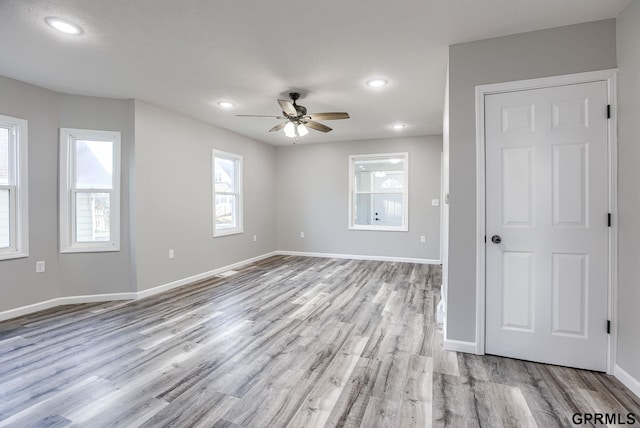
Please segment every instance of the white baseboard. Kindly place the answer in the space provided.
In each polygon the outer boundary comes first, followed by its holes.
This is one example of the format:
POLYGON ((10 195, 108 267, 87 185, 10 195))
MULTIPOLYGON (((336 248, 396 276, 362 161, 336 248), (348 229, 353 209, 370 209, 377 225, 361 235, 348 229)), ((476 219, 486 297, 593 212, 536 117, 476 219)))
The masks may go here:
POLYGON ((476 342, 470 342, 454 340, 448 339, 444 339, 444 349, 448 351, 454 351, 458 352, 476 354, 477 352, 477 346, 476 342))
POLYGON ((178 280, 138 292, 136 297, 138 299, 147 297, 179 287, 192 283, 206 279, 219 274, 223 272, 241 267, 279 254, 276 252, 271 252, 262 255, 247 259, 228 265, 205 272, 178 280))
POLYGON ((93 295, 75 296, 62 297, 49 300, 1 312, 0 313, 0 321, 14 318, 59 306, 72 304, 91 303, 119 300, 128 300, 136 298, 136 293, 131 292, 129 293, 120 293, 93 295))
POLYGON ((344 254, 309 252, 287 251, 283 250, 279 250, 274 253, 281 255, 311 257, 334 258, 344 259, 365 260, 382 261, 401 262, 423 264, 432 264, 437 265, 441 264, 441 260, 430 259, 412 258, 381 256, 358 255, 344 254))
MULTIPOLYGON (((5 311, 0 312, 0 321, 10 319, 62 305, 120 300, 133 300, 147 297, 212 277, 226 271, 238 268, 277 255, 351 259, 402 262, 424 264, 440 264, 439 260, 393 257, 356 255, 321 253, 285 251, 275 251, 271 252, 188 277, 141 291, 120 293, 61 297, 5 311)), ((464 351, 460 352, 476 352, 474 351, 464 351)))
POLYGON ((619 380, 637 396, 640 397, 640 380, 635 379, 635 378, 619 366, 615 364, 613 375, 619 380))
POLYGON ((6 311, 0 312, 0 321, 18 317, 31 313, 52 308, 53 307, 61 305, 59 298, 49 300, 29 305, 20 307, 6 311))
POLYGON ((109 301, 120 300, 130 300, 135 299, 137 293, 133 292, 124 292, 122 293, 102 294, 92 295, 76 296, 62 297, 58 299, 61 305, 71 304, 90 303, 109 301))
POLYGON ((0 321, 2 321, 55 307, 69 304, 94 303, 106 301, 125 300, 136 300, 163 292, 191 283, 208 278, 228 270, 235 269, 261 260, 273 256, 278 255, 276 251, 265 254, 225 266, 206 272, 176 281, 138 292, 133 292, 89 295, 77 296, 69 296, 56 298, 0 312, 0 321))

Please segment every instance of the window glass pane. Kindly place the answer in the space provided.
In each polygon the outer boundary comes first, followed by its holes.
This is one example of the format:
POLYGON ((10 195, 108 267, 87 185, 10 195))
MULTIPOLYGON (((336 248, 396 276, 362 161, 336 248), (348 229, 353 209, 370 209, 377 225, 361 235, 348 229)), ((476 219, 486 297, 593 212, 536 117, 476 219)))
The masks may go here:
POLYGON ((0 189, 0 248, 8 248, 10 245, 10 212, 9 208, 10 200, 10 194, 9 190, 5 189, 0 189))
POLYGON ((385 191, 383 189, 399 191, 403 191, 403 182, 404 160, 401 158, 381 158, 379 159, 369 159, 357 160, 354 162, 355 184, 356 191, 362 192, 365 191, 385 191))
POLYGON ((76 193, 76 242, 97 242, 110 241, 110 193, 76 193))
POLYGON ((9 184, 9 129, 5 128, 0 128, 0 185, 5 185, 9 184))
POLYGON ((379 171, 374 174, 374 186, 376 192, 395 191, 402 191, 404 186, 403 183, 403 171, 379 171))
POLYGON ((401 226, 403 219, 403 194, 355 194, 354 199, 355 225, 401 226))
POLYGON ((75 174, 76 188, 83 189, 93 188, 104 189, 112 189, 113 159, 113 143, 106 141, 95 141, 77 140, 75 143, 75 174))
POLYGON ((354 197, 354 216, 356 225, 370 225, 374 221, 372 216, 373 212, 373 208, 372 203, 373 198, 371 194, 355 194, 354 197))
POLYGON ((373 175, 371 171, 365 171, 363 166, 356 167, 355 176, 355 185, 356 191, 361 192, 368 192, 372 191, 372 187, 373 175))
POLYGON ((216 194, 215 199, 215 215, 216 229, 220 230, 229 229, 237 228, 236 219, 237 218, 236 211, 236 195, 224 195, 216 194))
POLYGON ((215 183, 215 192, 236 192, 236 161, 217 157, 215 159, 215 175, 214 179, 215 183))
POLYGON ((375 194, 373 206, 374 208, 374 224, 381 226, 401 226, 403 221, 403 194, 375 194))

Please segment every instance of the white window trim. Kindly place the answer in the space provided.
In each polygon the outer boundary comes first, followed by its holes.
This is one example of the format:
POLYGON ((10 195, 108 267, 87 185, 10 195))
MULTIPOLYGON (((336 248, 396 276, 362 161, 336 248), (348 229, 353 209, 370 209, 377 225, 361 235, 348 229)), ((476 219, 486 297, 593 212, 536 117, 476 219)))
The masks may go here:
MULTIPOLYGON (((349 191, 348 228, 351 230, 386 231, 400 231, 407 232, 409 229, 408 219, 409 207, 409 152, 399 152, 397 153, 381 153, 354 155, 349 155, 349 191), (403 195, 403 225, 397 226, 356 225, 354 221, 354 212, 353 208, 355 189, 355 176, 354 165, 356 160, 375 159, 391 158, 392 157, 404 157, 404 169, 403 184, 404 188, 403 195)), ((391 191, 387 193, 402 193, 391 191)))
MULTIPOLYGON (((220 237, 244 233, 243 232, 243 156, 214 149, 213 148, 212 153, 212 219, 213 237, 220 237), (236 196, 237 206, 237 227, 233 228, 217 230, 216 225, 215 196, 216 196, 215 183, 215 161, 216 157, 230 160, 237 161, 237 197, 236 196)), ((217 192, 221 194, 236 194, 236 193, 217 192)))
POLYGON ((60 253, 112 252, 120 251, 120 201, 121 133, 117 131, 107 131, 64 128, 60 128, 60 253), (72 180, 74 175, 70 169, 73 165, 72 160, 73 152, 70 145, 76 140, 108 141, 113 143, 113 168, 112 172, 113 182, 113 189, 79 189, 78 192, 89 191, 103 193, 110 193, 110 241, 98 242, 74 242, 73 232, 75 223, 74 195, 72 180))
POLYGON ((27 120, 0 115, 0 125, 10 128, 9 159, 14 175, 10 181, 16 184, 0 185, 0 189, 8 189, 11 195, 10 204, 10 222, 12 226, 10 232, 12 238, 10 247, 0 250, 0 260, 5 260, 28 257, 29 253, 28 203, 28 163, 27 159, 28 149, 28 124, 27 120))

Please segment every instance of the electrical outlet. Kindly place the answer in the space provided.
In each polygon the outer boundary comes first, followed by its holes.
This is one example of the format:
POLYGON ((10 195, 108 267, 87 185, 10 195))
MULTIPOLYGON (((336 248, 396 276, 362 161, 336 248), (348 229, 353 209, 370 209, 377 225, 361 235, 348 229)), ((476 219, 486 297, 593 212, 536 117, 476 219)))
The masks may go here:
POLYGON ((421 235, 420 237, 420 241, 421 243, 425 243, 426 241, 426 237, 425 235, 421 235))
POLYGON ((37 261, 36 264, 36 273, 41 273, 45 272, 45 261, 37 261))
POLYGON ((305 238, 305 232, 300 232, 300 238, 305 238))
POLYGON ((432 199, 432 206, 439 206, 439 199, 432 199))
POLYGON ((171 249, 170 248, 168 256, 170 260, 171 259, 174 259, 175 256, 174 251, 175 250, 171 249))
POLYGON ((256 242, 257 240, 257 235, 253 235, 253 241, 256 242))

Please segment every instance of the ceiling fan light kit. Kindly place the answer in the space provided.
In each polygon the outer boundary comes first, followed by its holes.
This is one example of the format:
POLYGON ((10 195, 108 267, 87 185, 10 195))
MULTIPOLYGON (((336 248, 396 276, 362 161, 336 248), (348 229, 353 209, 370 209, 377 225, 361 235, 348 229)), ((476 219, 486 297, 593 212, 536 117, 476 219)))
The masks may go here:
POLYGON ((274 132, 284 130, 285 135, 291 138, 295 138, 294 145, 299 138, 308 134, 310 128, 325 133, 329 132, 333 129, 316 121, 319 120, 329 120, 350 119, 349 113, 343 112, 332 112, 307 114, 307 108, 295 102, 300 98, 300 94, 292 91, 289 95, 290 100, 277 99, 277 101, 282 111, 282 116, 254 115, 236 115, 240 117, 263 117, 281 119, 285 119, 284 121, 270 129, 269 132, 274 132))
POLYGON ((309 131, 305 125, 301 123, 302 124, 297 125, 296 129, 298 133, 299 136, 303 136, 307 135, 309 131))
POLYGON ((284 128, 284 132, 286 136, 292 138, 296 136, 296 125, 292 122, 287 122, 284 128))

